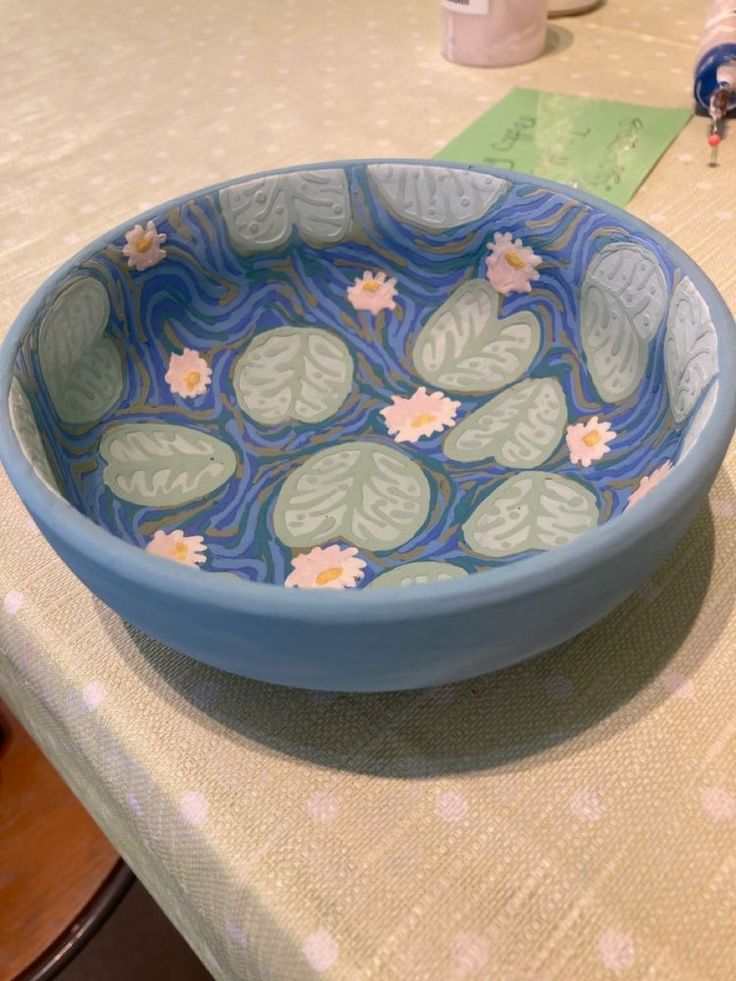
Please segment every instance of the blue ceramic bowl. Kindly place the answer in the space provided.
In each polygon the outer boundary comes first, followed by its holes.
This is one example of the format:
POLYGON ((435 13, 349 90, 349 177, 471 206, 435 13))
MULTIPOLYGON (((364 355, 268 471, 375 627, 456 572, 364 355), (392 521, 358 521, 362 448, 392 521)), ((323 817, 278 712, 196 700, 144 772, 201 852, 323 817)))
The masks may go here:
POLYGON ((80 579, 122 616, 173 648, 234 673, 314 689, 379 690, 439 684, 494 670, 551 647, 582 630, 621 602, 661 563, 703 505, 735 426, 736 348, 733 318, 709 281, 688 257, 654 230, 602 201, 525 175, 416 161, 325 164, 258 175, 173 201, 90 244, 46 282, 22 311, 1 350, 0 385, 11 410, 2 417, 0 451, 11 479, 48 540, 80 579))

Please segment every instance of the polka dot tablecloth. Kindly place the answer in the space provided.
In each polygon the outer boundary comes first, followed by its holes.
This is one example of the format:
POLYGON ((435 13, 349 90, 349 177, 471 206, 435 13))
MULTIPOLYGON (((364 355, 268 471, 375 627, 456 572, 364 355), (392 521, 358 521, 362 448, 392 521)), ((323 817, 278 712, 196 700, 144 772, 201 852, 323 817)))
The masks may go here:
MULTIPOLYGON (((0 691, 217 979, 438 979, 731 979, 736 977, 736 616, 736 456, 732 451, 713 489, 709 506, 665 568, 609 619, 551 654, 495 676, 432 691, 357 696, 289 691, 230 677, 164 649, 118 619, 77 582, 46 545, 3 476, 0 480, 0 691)), ((706 3, 611 0, 589 15, 554 22, 546 56, 528 65, 492 72, 451 66, 439 57, 437 0, 269 0, 213 0, 203 3, 90 0, 4 4, 1 57, 5 113, 0 158, 1 321, 4 328, 44 277, 85 242, 146 207, 204 184, 273 166, 370 155, 430 156, 514 85, 670 106, 689 105, 691 70, 706 3)), ((708 169, 704 120, 692 120, 629 206, 693 255, 732 304, 736 301, 736 140, 724 141, 718 169, 708 169)))

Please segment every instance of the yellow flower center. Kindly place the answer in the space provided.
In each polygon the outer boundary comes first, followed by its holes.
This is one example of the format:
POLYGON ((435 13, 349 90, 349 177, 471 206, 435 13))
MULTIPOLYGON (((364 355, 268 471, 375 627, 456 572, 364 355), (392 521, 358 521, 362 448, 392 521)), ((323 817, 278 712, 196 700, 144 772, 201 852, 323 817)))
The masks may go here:
POLYGON ((370 279, 362 281, 362 286, 364 290, 370 293, 375 293, 379 291, 381 287, 381 282, 377 279, 370 279))
POLYGON ((318 586, 323 586, 335 580, 341 576, 343 571, 341 567, 331 567, 321 572, 316 576, 315 581, 318 586))
POLYGON ((171 557, 177 561, 186 562, 188 558, 188 549, 187 544, 183 541, 179 541, 172 547, 171 557))
POLYGON ((191 370, 185 377, 185 383, 189 390, 193 390, 201 381, 201 375, 199 371, 195 370, 191 370))
POLYGON ((598 430, 593 430, 583 436, 583 440, 582 440, 587 447, 591 448, 595 446, 602 441, 602 436, 598 430))
POLYGON ((153 244, 156 237, 154 232, 148 231, 139 238, 135 244, 134 248, 137 253, 144 253, 148 251, 153 244))
POLYGON ((436 419, 436 416, 430 413, 421 413, 411 420, 411 426, 417 428, 433 423, 436 419))
POLYGON ((525 264, 524 260, 514 251, 510 251, 505 254, 505 261, 513 268, 518 270, 524 268, 525 264))

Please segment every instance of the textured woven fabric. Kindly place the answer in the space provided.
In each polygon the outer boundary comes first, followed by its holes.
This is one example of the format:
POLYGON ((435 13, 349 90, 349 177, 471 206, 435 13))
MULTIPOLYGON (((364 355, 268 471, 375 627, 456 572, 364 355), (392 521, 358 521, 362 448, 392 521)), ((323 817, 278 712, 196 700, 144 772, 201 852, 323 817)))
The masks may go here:
MULTIPOLYGON (((730 979, 736 976, 736 677, 734 669, 736 554, 736 454, 732 450, 703 513, 673 558, 637 595, 597 627, 547 656, 492 677, 434 691, 368 696, 314 694, 271 687, 224 675, 160 647, 120 621, 73 578, 44 542, 4 477, 0 478, 0 691, 208 967, 218 979, 573 979, 730 979)), ((3 330, 40 281, 81 245, 150 204, 218 180, 277 165, 373 155, 430 156, 514 84, 671 106, 688 105, 692 65, 706 2, 612 1, 585 17, 555 21, 553 49, 533 64, 491 72, 453 67, 439 58, 437 0, 380 0, 364 5, 344 0, 213 0, 207 4, 96 0, 2 2, 1 79, 4 120, 0 159, 0 320, 3 330)), ((704 120, 690 121, 629 207, 668 234, 702 265, 732 305, 736 300, 736 139, 723 142, 718 169, 708 169, 704 120)))

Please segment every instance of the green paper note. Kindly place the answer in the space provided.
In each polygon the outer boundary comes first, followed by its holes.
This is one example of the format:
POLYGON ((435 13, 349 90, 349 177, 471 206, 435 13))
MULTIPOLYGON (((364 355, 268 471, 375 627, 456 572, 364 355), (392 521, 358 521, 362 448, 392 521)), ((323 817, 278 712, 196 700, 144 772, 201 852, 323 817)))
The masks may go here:
POLYGON ((625 205, 662 154, 692 114, 691 109, 668 109, 555 94, 529 89, 513 88, 503 100, 491 108, 437 154, 437 159, 480 164, 535 174, 588 191, 617 205, 625 205))

